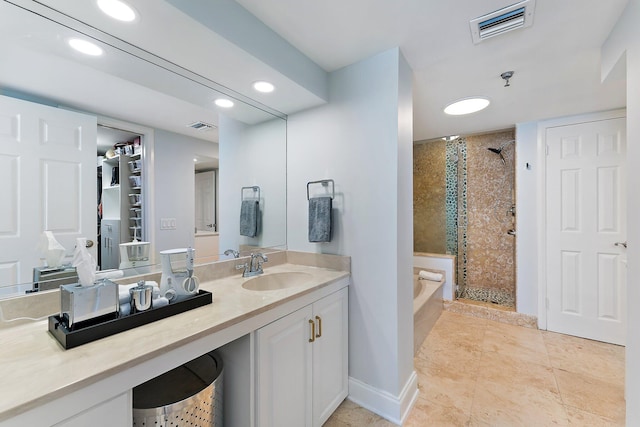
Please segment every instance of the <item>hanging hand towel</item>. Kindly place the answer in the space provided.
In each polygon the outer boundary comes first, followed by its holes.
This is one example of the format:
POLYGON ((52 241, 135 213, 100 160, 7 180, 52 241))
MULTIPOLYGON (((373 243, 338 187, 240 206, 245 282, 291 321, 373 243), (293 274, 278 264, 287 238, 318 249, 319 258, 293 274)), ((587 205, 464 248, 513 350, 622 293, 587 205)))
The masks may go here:
POLYGON ((258 229, 259 204, 259 200, 243 200, 241 205, 240 220, 240 234, 243 236, 252 237, 256 237, 258 229))
POLYGON ((308 221, 309 231, 308 237, 310 242, 331 242, 331 221, 332 201, 332 197, 317 197, 309 199, 308 221))

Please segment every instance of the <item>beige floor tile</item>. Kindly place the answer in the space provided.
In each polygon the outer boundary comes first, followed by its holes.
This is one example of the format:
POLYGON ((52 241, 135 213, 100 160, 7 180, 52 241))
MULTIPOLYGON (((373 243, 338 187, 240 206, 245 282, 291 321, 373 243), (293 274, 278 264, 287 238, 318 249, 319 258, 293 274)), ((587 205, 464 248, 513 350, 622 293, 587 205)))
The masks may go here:
POLYGON ((587 375, 570 372, 559 369, 554 369, 554 371, 562 399, 565 404, 603 417, 609 418, 616 422, 623 422, 625 417, 625 410, 624 387, 620 385, 613 384, 587 375))
POLYGON ((626 423, 622 420, 616 421, 603 417, 575 408, 569 406, 565 406, 569 417, 570 425, 582 427, 584 426, 595 427, 624 427, 626 423))
POLYGON ((491 384, 495 387, 501 387, 506 391, 513 393, 517 393, 519 389, 530 388, 539 391, 559 400, 560 396, 552 367, 537 364, 529 362, 527 358, 523 358, 516 354, 509 355, 496 352, 484 352, 479 362, 480 368, 477 387, 480 388, 480 382, 484 385, 491 384))
POLYGON ((448 426, 466 426, 469 420, 469 414, 464 412, 457 408, 453 407, 446 407, 432 402, 421 397, 419 397, 402 427, 448 426))
POLYGON ((483 353, 480 363, 481 368, 474 392, 471 414, 471 425, 484 426, 527 426, 568 425, 568 418, 560 397, 553 371, 551 367, 529 362, 527 357, 518 356, 517 351, 510 355, 492 351, 483 353))
POLYGON ((473 401, 470 424, 480 426, 484 425, 497 426, 543 426, 558 425, 565 426, 569 423, 566 411, 559 397, 545 389, 539 389, 535 387, 529 387, 523 384, 513 385, 507 385, 486 380, 478 380, 473 401))
POLYGON ((349 424, 345 423, 335 416, 335 412, 323 425, 323 427, 349 427, 349 424))
POLYGON ((545 342, 550 361, 552 367, 571 372, 579 373, 591 376, 620 385, 624 385, 625 367, 625 356, 624 347, 556 333, 543 331, 541 332, 545 342))
POLYGON ((503 354, 516 356, 531 363, 547 366, 551 366, 542 335, 539 330, 504 324, 496 322, 490 322, 485 333, 483 343, 483 351, 488 352, 495 352, 503 354))
POLYGON ((416 357, 422 359, 427 360, 433 363, 447 363, 447 361, 453 361, 454 363, 465 362, 479 357, 482 351, 482 344, 485 331, 484 326, 469 324, 459 323, 456 325, 450 325, 434 328, 429 335, 419 350, 416 357))
POLYGON ((395 425, 376 414, 348 400, 345 400, 325 423, 323 427, 358 427, 362 426, 375 427, 395 427, 395 425))
MULTIPOLYGON (((409 427, 471 426, 496 427, 570 425, 575 426, 623 426, 625 410, 624 393, 624 348, 612 345, 559 334, 513 326, 451 312, 444 311, 414 359, 414 368, 418 376, 419 398, 404 425, 409 427)), ((394 424, 346 400, 324 426, 330 427, 390 427, 394 424)))
POLYGON ((475 385, 475 378, 477 374, 470 374, 458 371, 459 370, 444 369, 434 366, 427 366, 424 372, 418 372, 418 384, 420 392, 420 397, 427 400, 445 407, 455 408, 466 414, 470 413, 475 385))
POLYGON ((487 321, 488 320, 446 311, 444 310, 433 329, 437 332, 448 332, 463 333, 469 329, 482 329, 486 327, 487 321))

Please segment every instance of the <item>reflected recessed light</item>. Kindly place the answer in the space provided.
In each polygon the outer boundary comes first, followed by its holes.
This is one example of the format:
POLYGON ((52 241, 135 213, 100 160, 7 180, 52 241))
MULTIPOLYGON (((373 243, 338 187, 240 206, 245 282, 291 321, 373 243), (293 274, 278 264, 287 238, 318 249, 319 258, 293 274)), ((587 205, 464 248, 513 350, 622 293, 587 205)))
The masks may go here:
POLYGON ((459 100, 448 105, 444 110, 445 113, 451 115, 461 115, 470 114, 481 110, 487 107, 490 103, 489 99, 477 97, 472 98, 467 98, 459 100))
POLYGON ((82 53, 93 56, 99 56, 103 54, 103 50, 100 47, 93 43, 83 39, 79 39, 73 38, 68 41, 68 44, 74 49, 82 53))
POLYGON ((253 83, 253 87, 256 91, 264 93, 269 93, 274 91, 275 87, 274 85, 268 82, 264 81, 257 81, 253 83))
POLYGON ((219 98, 214 101, 217 106, 224 108, 229 108, 233 106, 234 104, 231 100, 224 98, 219 98))
POLYGON ((130 22, 136 20, 136 13, 134 9, 130 6, 123 2, 119 0, 97 0, 98 7, 106 14, 111 17, 118 20, 126 22, 130 22))

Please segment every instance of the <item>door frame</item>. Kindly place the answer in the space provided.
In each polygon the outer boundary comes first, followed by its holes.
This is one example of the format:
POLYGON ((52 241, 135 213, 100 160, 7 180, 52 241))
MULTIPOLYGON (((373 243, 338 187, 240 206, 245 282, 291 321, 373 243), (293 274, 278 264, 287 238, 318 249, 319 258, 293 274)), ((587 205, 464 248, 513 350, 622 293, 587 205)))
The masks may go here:
MULTIPOLYGON (((537 253, 538 275, 537 281, 538 293, 538 329, 547 330, 547 267, 546 210, 547 206, 546 179, 547 174, 546 133, 547 129, 578 124, 622 118, 626 118, 626 108, 612 110, 547 120, 538 122, 537 131, 537 139, 538 167, 537 185, 538 189, 537 196, 537 233, 538 249, 537 253)), ((625 196, 628 200, 629 187, 625 196)))
POLYGON ((155 199, 154 155, 155 150, 154 133, 154 129, 146 126, 122 120, 100 115, 96 115, 97 119, 97 124, 122 130, 142 135, 143 139, 142 151, 143 153, 143 170, 146 176, 142 183, 146 206, 143 212, 144 235, 150 243, 150 248, 149 255, 151 264, 156 264, 160 262, 156 258, 155 244, 156 240, 155 213, 155 199))

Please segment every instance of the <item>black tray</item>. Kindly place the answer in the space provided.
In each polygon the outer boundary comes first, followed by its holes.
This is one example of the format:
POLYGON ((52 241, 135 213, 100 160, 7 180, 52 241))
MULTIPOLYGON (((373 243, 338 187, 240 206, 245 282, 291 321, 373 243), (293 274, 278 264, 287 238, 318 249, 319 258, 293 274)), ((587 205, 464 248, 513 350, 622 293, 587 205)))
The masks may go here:
POLYGON ((109 336, 171 316, 212 303, 213 298, 211 293, 200 289, 199 293, 188 299, 161 307, 119 318, 108 318, 103 321, 96 324, 91 324, 79 325, 70 330, 62 323, 59 315, 49 316, 48 323, 48 330, 66 350, 109 336))

